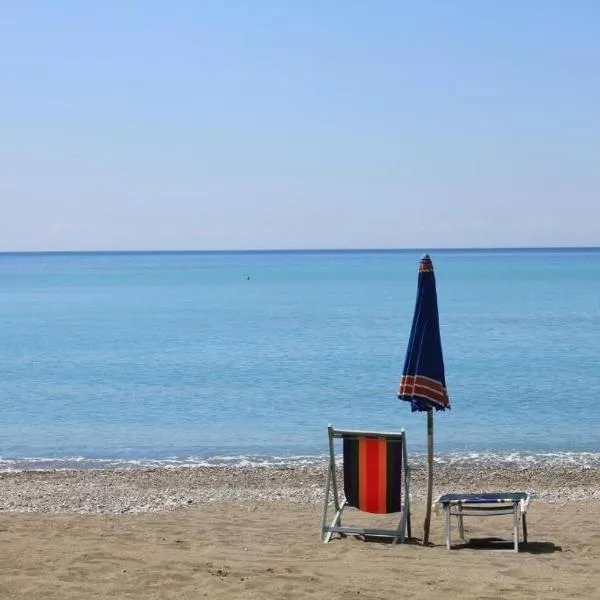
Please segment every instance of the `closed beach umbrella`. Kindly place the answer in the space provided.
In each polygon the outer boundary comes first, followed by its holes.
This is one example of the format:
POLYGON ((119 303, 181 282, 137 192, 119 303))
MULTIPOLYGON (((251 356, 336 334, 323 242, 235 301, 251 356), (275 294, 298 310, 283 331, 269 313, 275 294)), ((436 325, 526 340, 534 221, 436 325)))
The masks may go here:
POLYGON ((428 544, 431 514, 433 466, 433 411, 449 409, 450 405, 446 386, 444 365, 440 331, 435 278, 432 261, 428 255, 424 255, 419 264, 417 296, 411 331, 404 366, 398 393, 399 399, 410 402, 412 411, 427 412, 427 476, 426 513, 423 530, 423 542, 428 544))

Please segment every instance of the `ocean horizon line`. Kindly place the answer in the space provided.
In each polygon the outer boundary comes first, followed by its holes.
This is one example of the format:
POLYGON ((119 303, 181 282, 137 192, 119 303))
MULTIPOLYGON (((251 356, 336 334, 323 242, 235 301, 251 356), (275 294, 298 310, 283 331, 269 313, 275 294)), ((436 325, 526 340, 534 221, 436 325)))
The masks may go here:
POLYGON ((271 254, 385 254, 438 253, 459 253, 480 252, 484 253, 521 252, 593 251, 600 252, 600 246, 526 246, 466 247, 446 247, 368 248, 292 248, 228 249, 137 249, 125 250, 121 249, 103 250, 0 250, 0 256, 73 256, 148 255, 210 255, 271 254))

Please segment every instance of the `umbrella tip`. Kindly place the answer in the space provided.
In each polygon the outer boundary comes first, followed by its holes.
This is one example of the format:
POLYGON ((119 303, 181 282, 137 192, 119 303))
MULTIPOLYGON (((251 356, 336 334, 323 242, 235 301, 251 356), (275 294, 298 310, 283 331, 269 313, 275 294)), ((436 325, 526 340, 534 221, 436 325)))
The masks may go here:
POLYGON ((419 272, 432 272, 433 270, 433 265, 431 260, 428 254, 424 254, 421 259, 420 261, 419 268, 419 272))

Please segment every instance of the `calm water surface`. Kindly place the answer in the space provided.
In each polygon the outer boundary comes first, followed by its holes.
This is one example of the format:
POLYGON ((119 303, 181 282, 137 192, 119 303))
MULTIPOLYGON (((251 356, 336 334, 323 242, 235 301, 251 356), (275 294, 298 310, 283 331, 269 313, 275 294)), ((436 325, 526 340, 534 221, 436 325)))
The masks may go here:
MULTIPOLYGON (((0 254, 0 468, 145 464, 194 464, 205 462, 278 462, 312 461, 326 450, 326 427, 406 428, 413 453, 424 451, 425 417, 395 399, 415 302, 419 252, 354 252, 47 254, 0 254)), ((436 450, 442 460, 461 460, 475 456, 482 460, 558 460, 600 465, 600 417, 596 408, 600 390, 600 250, 433 251, 451 412, 436 413, 436 450)))

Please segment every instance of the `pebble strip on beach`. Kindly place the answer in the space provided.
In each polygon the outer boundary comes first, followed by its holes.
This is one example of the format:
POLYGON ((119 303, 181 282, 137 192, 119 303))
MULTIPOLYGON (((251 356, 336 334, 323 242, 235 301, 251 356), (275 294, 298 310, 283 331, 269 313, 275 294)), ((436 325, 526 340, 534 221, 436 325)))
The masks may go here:
MULTIPOLYGON (((286 501, 309 505, 322 503, 324 494, 325 469, 310 467, 197 467, 165 469, 36 471, 8 472, 0 474, 0 510, 4 512, 107 514, 130 514, 168 511, 196 506, 217 501, 232 501, 252 504, 271 501, 286 501)), ((600 500, 600 469, 571 467, 512 469, 475 469, 464 467, 443 467, 437 466, 434 480, 434 496, 444 492, 463 491, 476 492, 491 491, 533 491, 536 501, 565 502, 572 500, 600 500)), ((412 471, 411 490, 413 499, 420 500, 424 497, 425 471, 421 468, 412 471)))

